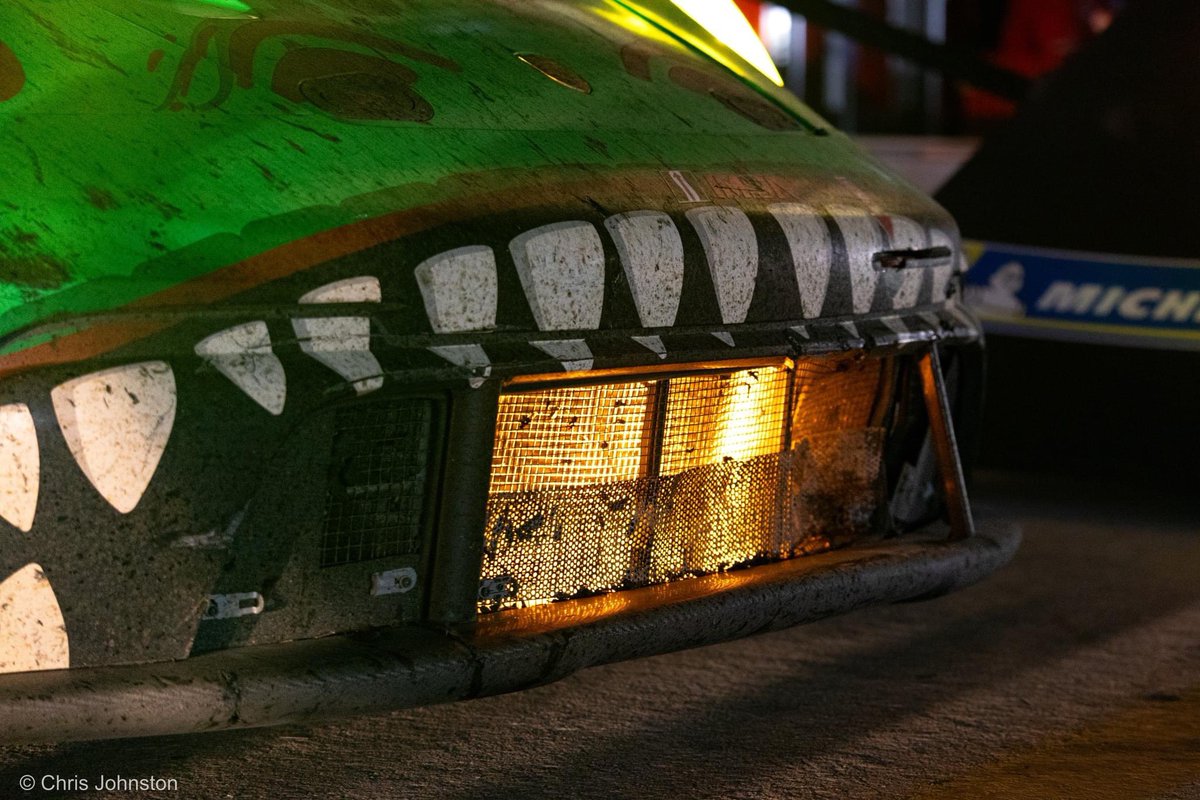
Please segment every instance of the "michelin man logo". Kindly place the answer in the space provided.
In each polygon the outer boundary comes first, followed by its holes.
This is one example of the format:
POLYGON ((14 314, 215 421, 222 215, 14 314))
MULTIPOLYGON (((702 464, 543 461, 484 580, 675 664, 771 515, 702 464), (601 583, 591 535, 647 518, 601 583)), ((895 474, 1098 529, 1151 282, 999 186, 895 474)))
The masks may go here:
POLYGON ((1024 268, 1018 261, 1011 261, 996 269, 988 278, 987 285, 968 286, 965 290, 965 298, 968 303, 987 312, 1009 316, 1024 316, 1026 309, 1024 303, 1017 297, 1024 284, 1025 276, 1024 268))

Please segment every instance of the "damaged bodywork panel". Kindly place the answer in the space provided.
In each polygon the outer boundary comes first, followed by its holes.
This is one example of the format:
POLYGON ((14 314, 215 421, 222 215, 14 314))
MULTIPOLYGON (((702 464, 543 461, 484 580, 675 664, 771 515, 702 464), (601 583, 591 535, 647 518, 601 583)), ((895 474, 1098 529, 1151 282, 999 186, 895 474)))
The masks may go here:
POLYGON ((974 536, 955 437, 970 439, 981 363, 979 324, 957 303, 961 248, 954 221, 665 2, 263 0, 246 5, 202 0, 19 0, 0 9, 0 597, 0 734, 15 739, 110 736, 254 724, 513 690, 584 666, 783 626, 868 604, 930 595, 979 579, 1011 556, 1016 535, 992 527, 974 536), (227 704, 253 687, 282 699, 255 712, 227 704), (88 695, 109 713, 71 727, 66 718, 88 695), (304 682, 292 673, 315 657, 341 677, 304 682), (169 695, 177 712, 154 720, 132 707, 169 695))

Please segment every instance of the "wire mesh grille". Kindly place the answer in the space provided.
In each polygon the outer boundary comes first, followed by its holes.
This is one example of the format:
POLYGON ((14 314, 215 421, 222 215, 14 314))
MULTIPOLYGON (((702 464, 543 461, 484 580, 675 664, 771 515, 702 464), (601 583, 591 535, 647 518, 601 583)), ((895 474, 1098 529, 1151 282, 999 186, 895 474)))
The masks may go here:
POLYGON ((643 442, 647 434, 649 385, 643 382, 587 387, 559 388, 531 393, 506 395, 500 398, 490 489, 493 493, 558 488, 602 481, 636 478, 642 469, 645 456, 643 442))
POLYGON ((697 467, 675 475, 572 488, 493 495, 489 501, 480 608, 486 610, 515 607, 652 584, 827 549, 867 533, 880 503, 880 464, 883 438, 880 428, 818 434, 785 452, 697 467))
POLYGON ((890 361, 879 359, 864 359, 852 356, 802 360, 796 366, 794 382, 794 401, 792 405, 791 439, 794 443, 808 434, 865 427, 869 423, 876 403, 883 370, 890 365, 890 361))
POLYGON ((320 565, 329 566, 420 552, 434 402, 422 399, 402 399, 343 409, 336 414, 332 467, 320 551, 320 565))
MULTIPOLYGON (((881 361, 833 359, 826 362, 803 361, 794 370, 778 367, 582 389, 557 389, 502 398, 494 462, 509 471, 494 475, 489 499, 479 608, 483 611, 530 605, 620 589, 637 587, 830 548, 871 532, 882 504, 882 430, 867 427, 880 385, 881 361), (518 445, 517 453, 595 451, 587 439, 593 429, 609 431, 616 398, 624 399, 620 457, 611 469, 579 469, 572 458, 563 474, 554 474, 554 458, 526 458, 515 465, 507 448, 518 445), (546 420, 531 436, 579 437, 583 442, 523 440, 524 431, 535 427, 539 410, 546 420), (549 423, 561 413, 549 411, 568 406, 570 425, 549 423), (656 415, 653 408, 665 397, 665 414, 656 415), (599 419, 593 427, 584 421, 591 413, 599 419), (635 425, 629 408, 640 410, 635 425)), ((584 458, 590 468, 600 462, 584 458)))
POLYGON ((703 465, 746 459, 779 451, 782 447, 790 370, 779 366, 724 374, 692 376, 670 380, 662 449, 661 474, 672 474, 703 465))

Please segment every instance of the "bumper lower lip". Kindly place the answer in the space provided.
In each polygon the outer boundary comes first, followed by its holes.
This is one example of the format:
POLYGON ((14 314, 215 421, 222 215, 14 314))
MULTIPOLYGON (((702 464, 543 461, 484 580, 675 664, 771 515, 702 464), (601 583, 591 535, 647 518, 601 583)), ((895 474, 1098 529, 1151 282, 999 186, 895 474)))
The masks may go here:
POLYGON ((161 735, 308 721, 340 714, 390 710, 508 692, 550 682, 588 666, 663 653, 809 622, 872 604, 928 598, 977 582, 1012 559, 1021 538, 1016 525, 984 520, 973 537, 957 541, 921 537, 892 540, 664 586, 624 592, 619 612, 605 611, 603 598, 590 598, 547 614, 486 618, 472 630, 449 631, 410 626, 273 645, 240 648, 173 662, 0 675, 0 740, 14 744, 161 735))

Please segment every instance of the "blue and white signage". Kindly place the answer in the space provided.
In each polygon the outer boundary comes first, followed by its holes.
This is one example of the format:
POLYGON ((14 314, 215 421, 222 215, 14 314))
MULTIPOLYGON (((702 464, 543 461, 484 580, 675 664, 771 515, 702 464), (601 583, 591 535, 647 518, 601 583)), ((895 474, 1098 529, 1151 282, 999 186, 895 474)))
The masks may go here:
POLYGON ((1200 350, 1200 260, 1183 260, 1133 256, 1121 256, 1021 247, 996 243, 965 242, 965 249, 972 262, 964 281, 964 300, 981 316, 986 330, 1002 334, 1042 338, 1053 338, 1142 347, 1200 350))

